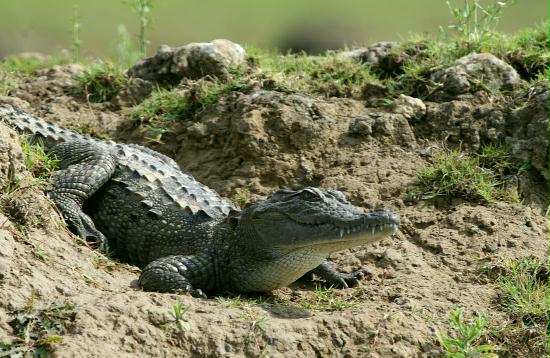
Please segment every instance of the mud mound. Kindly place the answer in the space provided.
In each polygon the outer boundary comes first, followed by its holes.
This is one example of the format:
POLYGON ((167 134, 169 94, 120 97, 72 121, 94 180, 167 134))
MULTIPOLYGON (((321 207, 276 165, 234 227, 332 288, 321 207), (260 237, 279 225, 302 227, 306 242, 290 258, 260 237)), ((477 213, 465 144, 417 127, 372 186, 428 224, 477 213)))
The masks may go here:
MULTIPOLYGON (((310 186, 344 191, 354 204, 365 208, 390 207, 400 214, 403 222, 397 237, 366 247, 335 253, 330 259, 347 273, 365 266, 372 273, 358 288, 318 291, 313 283, 300 281, 266 296, 222 296, 200 299, 184 295, 145 293, 134 287, 138 269, 112 260, 78 241, 64 226, 39 186, 28 186, 30 176, 21 163, 22 154, 15 132, 0 124, 0 183, 4 189, 0 203, 0 349, 14 355, 41 349, 56 357, 333 357, 443 357, 436 333, 448 334, 447 314, 454 306, 489 315, 496 326, 507 324, 506 317, 497 304, 497 289, 494 282, 480 272, 480 267, 503 257, 548 257, 548 186, 548 83, 516 96, 510 103, 496 100, 487 92, 433 101, 403 96, 381 103, 345 98, 329 98, 318 95, 268 89, 260 83, 240 87, 187 118, 173 121, 161 141, 150 141, 147 125, 136 121, 111 103, 88 103, 72 93, 77 77, 74 68, 61 66, 22 83, 10 98, 0 98, 0 103, 18 103, 38 115, 73 128, 86 126, 121 141, 140 143, 173 157, 183 169, 242 206, 277 189, 310 186), (521 204, 505 203, 479 204, 456 198, 422 201, 411 195, 419 169, 431 164, 443 147, 455 147, 473 153, 486 143, 509 142, 516 157, 531 161, 532 167, 514 179, 524 200, 521 204), (26 328, 31 332, 30 338, 21 338, 26 328)), ((532 345, 526 344, 506 357, 531 357, 532 345)))

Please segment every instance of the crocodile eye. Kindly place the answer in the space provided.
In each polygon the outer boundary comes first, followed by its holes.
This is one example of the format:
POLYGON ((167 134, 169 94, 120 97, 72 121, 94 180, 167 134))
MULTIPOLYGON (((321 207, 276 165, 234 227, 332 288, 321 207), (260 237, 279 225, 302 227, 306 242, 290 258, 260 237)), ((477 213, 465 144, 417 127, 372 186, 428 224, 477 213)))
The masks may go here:
POLYGON ((329 194, 333 197, 339 201, 343 203, 348 203, 348 201, 343 193, 339 191, 335 190, 331 190, 327 192, 329 194))
POLYGON ((317 201, 321 200, 321 199, 318 194, 308 190, 303 190, 300 194, 300 198, 306 201, 317 201))

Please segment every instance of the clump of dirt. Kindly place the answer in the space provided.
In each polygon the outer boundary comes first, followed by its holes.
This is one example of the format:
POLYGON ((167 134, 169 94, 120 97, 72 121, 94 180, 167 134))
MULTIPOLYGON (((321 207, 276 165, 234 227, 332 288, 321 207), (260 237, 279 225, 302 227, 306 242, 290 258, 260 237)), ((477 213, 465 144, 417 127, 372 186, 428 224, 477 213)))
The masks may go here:
MULTIPOLYGON (((53 305, 70 308, 63 330, 45 327, 40 339, 62 333, 62 338, 51 342, 54 357, 131 357, 172 356, 223 357, 310 357, 314 356, 371 357, 441 357, 443 353, 436 333, 448 333, 447 316, 454 306, 489 316, 496 327, 507 320, 494 304, 498 296, 495 282, 480 274, 480 267, 501 257, 548 257, 548 136, 548 83, 537 84, 508 102, 498 101, 486 90, 481 97, 473 95, 433 101, 405 96, 381 102, 281 91, 271 83, 252 83, 225 94, 185 120, 174 120, 160 139, 151 141, 148 125, 130 118, 127 109, 108 103, 88 103, 72 93, 79 70, 70 65, 40 72, 39 76, 24 81, 4 103, 17 101, 33 113, 72 128, 87 126, 122 141, 143 144, 174 158, 183 169, 222 194, 243 205, 277 189, 310 186, 344 191, 353 203, 364 208, 390 207, 403 219, 398 235, 372 245, 336 253, 329 258, 344 272, 366 267, 372 275, 358 287, 329 293, 323 300, 313 284, 304 280, 265 296, 225 296, 200 299, 184 295, 148 293, 136 289, 137 269, 112 260, 75 239, 63 226, 53 207, 39 207, 44 216, 53 218, 37 226, 20 220, 4 205, 0 213, 0 342, 13 350, 39 346, 39 341, 18 337, 18 331, 8 324, 32 301, 37 313, 53 305), (518 191, 524 200, 521 204, 506 203, 480 204, 457 198, 423 201, 410 197, 419 169, 433 162, 435 155, 448 146, 475 153, 484 143, 509 143, 518 159, 531 161, 531 167, 517 178, 518 191), (182 315, 175 313, 176 307, 184 307, 182 315)), ((28 175, 22 165, 16 133, 0 124, 0 183, 6 183, 28 175)), ((25 192, 37 201, 26 199, 33 207, 47 201, 40 189, 25 192)), ((502 356, 520 357, 510 350, 502 356)))

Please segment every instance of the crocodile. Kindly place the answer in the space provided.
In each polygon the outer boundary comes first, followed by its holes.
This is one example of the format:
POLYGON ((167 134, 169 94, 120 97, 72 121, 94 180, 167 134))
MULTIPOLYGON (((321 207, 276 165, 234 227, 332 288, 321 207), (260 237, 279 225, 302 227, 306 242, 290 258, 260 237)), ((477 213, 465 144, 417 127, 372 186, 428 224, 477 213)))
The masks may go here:
POLYGON ((323 191, 312 186, 297 190, 278 190, 264 200, 260 200, 239 210, 217 193, 181 170, 174 160, 151 149, 134 144, 124 144, 87 137, 8 106, 0 108, 0 120, 27 136, 32 143, 41 142, 45 151, 59 158, 59 167, 52 175, 48 194, 60 211, 71 229, 81 238, 110 249, 120 259, 142 268, 138 283, 144 291, 183 292, 204 297, 206 292, 267 292, 290 284, 305 275, 313 273, 331 285, 342 287, 356 285, 364 273, 363 269, 347 274, 335 269, 327 260, 329 253, 374 242, 395 234, 399 224, 399 217, 388 209, 382 209, 366 212, 350 203, 342 192, 335 190, 323 191))

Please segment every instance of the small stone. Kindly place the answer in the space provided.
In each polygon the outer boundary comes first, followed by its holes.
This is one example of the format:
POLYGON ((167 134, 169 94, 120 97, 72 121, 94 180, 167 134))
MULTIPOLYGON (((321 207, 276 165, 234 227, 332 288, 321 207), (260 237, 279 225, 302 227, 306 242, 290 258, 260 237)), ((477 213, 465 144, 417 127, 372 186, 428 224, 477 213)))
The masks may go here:
POLYGON ((510 239, 506 241, 506 246, 509 248, 513 248, 517 246, 517 241, 515 240, 510 239))
POLYGON ((426 114, 426 106, 423 101, 417 98, 412 97, 404 95, 400 95, 392 104, 392 111, 396 113, 402 114, 407 120, 419 120, 423 118, 426 114))

